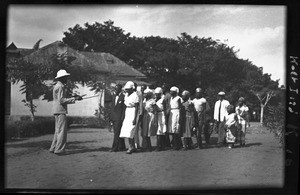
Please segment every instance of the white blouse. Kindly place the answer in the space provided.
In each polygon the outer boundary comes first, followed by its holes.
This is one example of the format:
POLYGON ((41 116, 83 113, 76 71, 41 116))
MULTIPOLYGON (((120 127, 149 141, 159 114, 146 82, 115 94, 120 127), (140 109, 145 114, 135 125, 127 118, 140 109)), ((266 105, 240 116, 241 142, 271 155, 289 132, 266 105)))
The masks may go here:
POLYGON ((125 94, 124 100, 124 104, 128 107, 135 107, 135 104, 138 103, 139 103, 139 99, 137 94, 138 93, 134 92, 128 96, 128 93, 125 94))

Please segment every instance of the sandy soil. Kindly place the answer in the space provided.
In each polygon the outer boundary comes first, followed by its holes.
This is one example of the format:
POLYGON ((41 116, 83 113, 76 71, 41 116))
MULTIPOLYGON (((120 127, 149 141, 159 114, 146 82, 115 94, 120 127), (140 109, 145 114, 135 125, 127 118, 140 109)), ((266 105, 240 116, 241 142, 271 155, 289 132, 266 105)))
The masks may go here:
MULTIPOLYGON (((217 135, 213 134, 211 138, 211 144, 208 148, 200 150, 178 151, 170 151, 135 153, 129 155, 124 152, 109 152, 113 136, 113 134, 106 129, 73 128, 68 133, 67 155, 59 156, 48 152, 53 135, 48 135, 5 143, 6 156, 5 161, 5 188, 10 189, 82 189, 156 189, 160 190, 171 189, 216 189, 221 188, 282 187, 284 180, 284 153, 275 137, 265 129, 260 128, 257 124, 252 124, 246 136, 246 147, 242 148, 237 147, 232 149, 215 147, 217 135)), ((156 144, 155 138, 152 138, 152 146, 156 144)))

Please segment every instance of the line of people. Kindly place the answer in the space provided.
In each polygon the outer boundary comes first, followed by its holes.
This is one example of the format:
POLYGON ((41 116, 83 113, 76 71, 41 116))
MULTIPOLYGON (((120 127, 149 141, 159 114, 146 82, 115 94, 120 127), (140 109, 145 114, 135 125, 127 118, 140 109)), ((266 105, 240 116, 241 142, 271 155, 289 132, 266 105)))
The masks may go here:
MULTIPOLYGON (((157 136, 156 152, 167 149, 178 150, 185 150, 197 148, 201 149, 205 146, 202 142, 202 135, 204 135, 206 145, 209 144, 209 139, 210 135, 208 122, 210 106, 204 97, 201 88, 195 89, 195 98, 191 101, 191 95, 189 91, 184 90, 180 96, 178 87, 171 87, 169 92, 164 92, 162 88, 158 86, 154 91, 142 85, 141 90, 137 90, 137 84, 129 80, 124 86, 117 84, 113 93, 112 100, 112 108, 110 116, 111 123, 113 124, 114 137, 111 152, 126 151, 127 155, 139 150, 144 151, 152 151, 151 136, 157 136), (197 144, 193 145, 192 138, 195 135, 197 139, 197 144), (128 139, 129 146, 127 151, 124 138, 128 139), (139 136, 143 137, 140 145, 139 136)), ((232 148, 235 143, 239 143, 241 146, 245 146, 246 120, 247 113, 249 109, 245 104, 245 98, 240 98, 236 108, 225 99, 225 92, 218 93, 219 99, 215 104, 214 109, 214 120, 218 133, 218 148, 227 143, 229 148, 232 148)))

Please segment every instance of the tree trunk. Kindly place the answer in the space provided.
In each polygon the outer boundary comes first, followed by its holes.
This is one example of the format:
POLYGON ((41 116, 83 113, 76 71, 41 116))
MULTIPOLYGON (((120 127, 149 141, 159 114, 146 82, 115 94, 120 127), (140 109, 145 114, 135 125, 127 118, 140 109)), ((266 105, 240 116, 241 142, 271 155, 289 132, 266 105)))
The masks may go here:
POLYGON ((260 124, 263 125, 263 116, 264 110, 264 106, 265 105, 261 104, 261 108, 260 119, 260 124))
POLYGON ((34 120, 34 110, 33 105, 33 101, 31 98, 30 103, 30 110, 32 115, 31 116, 32 123, 34 120))

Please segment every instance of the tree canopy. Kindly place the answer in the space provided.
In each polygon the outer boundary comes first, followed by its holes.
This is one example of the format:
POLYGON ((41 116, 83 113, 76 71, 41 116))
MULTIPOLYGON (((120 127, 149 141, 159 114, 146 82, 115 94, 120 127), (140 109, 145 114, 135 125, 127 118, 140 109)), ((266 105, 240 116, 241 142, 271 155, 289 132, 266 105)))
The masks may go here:
MULTIPOLYGON (((259 101, 257 98, 257 93, 262 95, 270 91, 280 91, 278 87, 278 81, 273 81, 270 74, 263 73, 263 68, 255 66, 250 60, 240 59, 237 56, 238 50, 210 37, 206 38, 204 37, 192 36, 184 32, 175 39, 157 36, 139 37, 131 36, 120 27, 114 26, 114 22, 110 20, 101 24, 97 22, 93 24, 85 23, 83 28, 78 24, 64 32, 63 41, 71 47, 81 51, 90 51, 111 53, 133 67, 145 74, 148 78, 148 82, 152 83, 154 87, 164 85, 168 87, 174 85, 178 86, 181 90, 188 90, 193 94, 196 87, 201 87, 205 91, 208 102, 213 103, 217 98, 217 93, 222 90, 226 92, 228 101, 234 104, 240 96, 246 97, 248 103, 251 107, 259 109, 259 101)), ((275 106, 279 101, 271 101, 275 106)))

